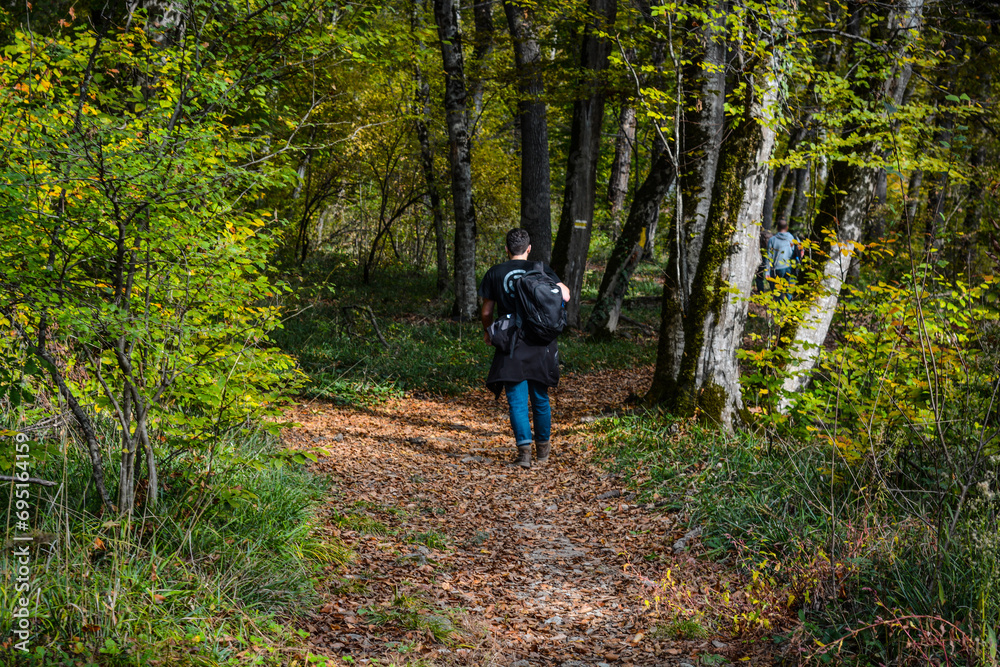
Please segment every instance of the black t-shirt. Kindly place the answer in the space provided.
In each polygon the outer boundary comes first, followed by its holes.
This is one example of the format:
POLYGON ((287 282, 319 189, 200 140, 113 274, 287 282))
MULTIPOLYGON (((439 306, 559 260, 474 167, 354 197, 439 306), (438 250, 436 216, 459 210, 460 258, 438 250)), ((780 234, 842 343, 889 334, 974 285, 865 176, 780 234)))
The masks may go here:
MULTIPOLYGON (((516 306, 514 288, 514 281, 527 271, 534 270, 536 262, 513 259, 501 264, 495 265, 488 270, 483 279, 478 291, 479 297, 497 302, 496 315, 500 317, 513 313, 516 306)), ((544 272, 558 282, 562 282, 555 272, 547 265, 543 264, 544 272)))

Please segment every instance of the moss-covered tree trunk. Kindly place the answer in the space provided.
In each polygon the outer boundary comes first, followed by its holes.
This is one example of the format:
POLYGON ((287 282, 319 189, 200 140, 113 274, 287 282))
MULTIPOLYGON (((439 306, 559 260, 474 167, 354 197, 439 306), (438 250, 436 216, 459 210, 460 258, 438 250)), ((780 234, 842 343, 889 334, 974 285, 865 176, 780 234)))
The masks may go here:
POLYGON ((816 218, 814 240, 820 245, 820 252, 813 254, 820 262, 815 271, 809 273, 810 279, 804 284, 807 302, 799 325, 788 325, 782 335, 788 340, 789 360, 786 369, 790 374, 783 385, 785 392, 798 391, 808 380, 807 373, 814 365, 834 314, 842 285, 847 280, 855 250, 854 245, 861 236, 865 217, 876 186, 878 170, 838 160, 832 167, 816 218))
MULTIPOLYGON (((866 216, 877 185, 878 170, 855 158, 851 160, 838 160, 832 164, 813 227, 812 239, 821 250, 813 255, 814 266, 805 275, 802 311, 797 323, 787 325, 782 332, 782 344, 788 355, 782 396, 779 400, 779 410, 786 410, 791 404, 792 395, 807 385, 825 340, 839 300, 840 291, 848 275, 858 242, 861 237, 866 216)), ((897 106, 901 103, 912 72, 912 67, 904 57, 919 27, 924 0, 900 0, 891 9, 881 6, 875 10, 887 12, 880 24, 888 34, 872 36, 882 38, 894 59, 892 69, 885 68, 889 73, 878 80, 875 75, 866 77, 855 86, 859 96, 875 102, 887 102, 897 106)), ((875 155, 881 148, 876 142, 859 149, 860 154, 875 155)), ((843 131, 848 136, 857 128, 849 127, 843 131)), ((877 73, 881 69, 876 65, 868 70, 877 73)))
POLYGON ((620 234, 610 257, 600 286, 597 300, 585 328, 592 335, 599 337, 612 335, 617 327, 624 298, 632 275, 642 260, 650 231, 656 225, 664 196, 674 182, 675 175, 673 165, 666 152, 661 151, 645 180, 634 196, 627 221, 620 234))
POLYGON ((680 125, 677 209, 667 231, 670 254, 665 275, 657 373, 654 387, 667 387, 678 375, 685 344, 686 329, 684 325, 685 315, 695 304, 692 292, 703 244, 724 131, 724 112, 726 85, 725 61, 726 51, 724 12, 727 3, 716 0, 705 5, 719 13, 715 22, 706 22, 696 33, 700 37, 690 46, 690 64, 685 67, 684 116, 680 125))
MULTIPOLYGON (((759 261, 758 235, 766 190, 767 164, 773 150, 776 134, 771 113, 775 106, 780 82, 777 76, 762 70, 758 75, 748 77, 743 113, 729 129, 722 146, 687 309, 680 312, 665 312, 660 327, 683 326, 683 345, 679 354, 669 346, 681 336, 661 327, 661 337, 654 382, 646 400, 662 403, 675 414, 687 416, 697 412, 707 421, 731 429, 742 406, 736 351, 741 341, 748 308, 747 299, 759 261)), ((675 306, 665 289, 664 306, 675 306)))

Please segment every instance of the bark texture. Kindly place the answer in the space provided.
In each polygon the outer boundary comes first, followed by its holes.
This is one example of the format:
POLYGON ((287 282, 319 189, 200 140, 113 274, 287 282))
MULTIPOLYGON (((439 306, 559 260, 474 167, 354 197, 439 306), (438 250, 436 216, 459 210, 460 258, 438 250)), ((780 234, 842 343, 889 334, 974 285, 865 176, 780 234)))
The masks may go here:
POLYGON ((776 173, 774 170, 770 170, 765 185, 765 196, 762 213, 762 228, 769 231, 773 225, 774 196, 776 173))
POLYGON ((534 18, 528 8, 511 0, 505 0, 504 7, 513 43, 519 95, 518 109, 521 143, 521 192, 520 207, 521 226, 530 234, 532 250, 528 260, 550 262, 552 249, 551 186, 547 116, 547 108, 544 98, 541 49, 537 40, 534 18))
POLYGON ((643 258, 648 237, 656 226, 662 201, 675 179, 674 167, 666 152, 661 152, 646 178, 634 196, 627 221, 615 244, 601 283, 596 303, 586 325, 587 332, 597 337, 610 336, 617 328, 623 302, 631 277, 643 258))
POLYGON ((704 420, 731 430, 742 407, 736 351, 741 341, 748 308, 747 299, 760 258, 758 238, 766 189, 767 163, 773 151, 775 139, 774 123, 770 115, 776 103, 780 82, 777 76, 762 72, 747 83, 746 113, 729 131, 721 149, 695 270, 688 309, 678 317, 676 302, 664 291, 664 310, 656 370, 647 401, 664 403, 674 414, 691 415, 697 411, 704 420), (683 343, 679 356, 671 344, 680 338, 665 327, 683 326, 683 343))
POLYGON ((717 0, 711 4, 720 18, 702 28, 700 42, 692 46, 696 51, 684 79, 693 83, 685 93, 685 109, 679 146, 680 171, 677 204, 679 210, 670 227, 670 253, 665 276, 657 371, 661 382, 672 383, 679 373, 687 332, 685 322, 690 310, 697 305, 692 294, 695 278, 700 263, 724 131, 725 75, 726 44, 724 39, 726 2, 717 0))
MULTIPOLYGON (((785 371, 790 372, 783 385, 784 392, 798 392, 808 381, 808 373, 814 365, 833 317, 842 285, 847 279, 851 266, 855 243, 861 237, 864 220, 877 183, 877 170, 860 167, 839 161, 834 163, 817 214, 815 227, 817 232, 813 239, 821 248, 820 263, 809 284, 809 303, 799 325, 782 334, 790 339, 788 364, 785 371), (832 243, 822 235, 831 233, 835 235, 832 243)), ((788 407, 787 399, 782 399, 781 408, 788 407)))
POLYGON ((611 169, 611 174, 608 186, 608 198, 613 238, 617 239, 621 231, 620 223, 628 188, 633 146, 635 142, 637 120, 635 107, 630 104, 624 104, 619 115, 618 130, 615 147, 615 154, 611 169))
MULTIPOLYGON (((851 164, 845 161, 836 161, 830 168, 830 173, 816 216, 813 239, 822 250, 805 284, 807 302, 798 326, 789 325, 782 335, 788 356, 782 397, 779 402, 779 410, 788 410, 792 395, 806 385, 820 353, 837 305, 841 288, 847 278, 855 250, 855 244, 861 237, 866 213, 877 186, 878 169, 851 164)), ((924 0, 899 0, 887 17, 886 26, 892 32, 889 41, 897 63, 896 70, 881 82, 868 79, 862 88, 899 106, 912 73, 911 67, 903 58, 920 23, 924 0)), ((870 143, 865 150, 874 155, 880 147, 870 143)))
POLYGON ((458 26, 458 12, 453 0, 434 0, 434 11, 442 56, 445 79, 444 103, 449 139, 449 155, 455 224, 454 259, 454 277, 455 301, 452 314, 462 320, 472 320, 477 318, 477 304, 475 273, 475 259, 477 231, 472 189, 471 156, 466 101, 467 96, 461 36, 458 26))
POLYGON ((795 233, 802 235, 803 230, 807 228, 808 193, 811 185, 811 169, 808 167, 797 170, 795 193, 792 202, 789 218, 790 229, 795 233))
POLYGON ((580 293, 584 278, 592 228, 596 189, 596 176, 605 98, 600 74, 607 68, 611 45, 609 40, 600 36, 599 31, 610 30, 614 23, 617 9, 617 0, 590 0, 589 8, 596 21, 585 29, 581 47, 581 67, 583 79, 579 82, 580 92, 574 106, 565 188, 558 232, 552 254, 552 266, 570 290, 571 299, 567 307, 567 319, 570 326, 578 327, 580 323, 580 293))
POLYGON ((470 119, 470 126, 474 127, 482 112, 482 100, 485 87, 484 75, 487 65, 487 60, 493 51, 494 37, 493 8, 492 0, 476 0, 473 4, 475 31, 475 39, 473 47, 473 54, 472 73, 470 77, 470 92, 473 104, 474 118, 470 119))
POLYGON ((436 286, 438 293, 444 292, 450 285, 443 214, 439 186, 433 163, 433 152, 426 120, 430 115, 430 86, 423 78, 420 68, 415 67, 415 83, 416 91, 415 100, 417 109, 415 128, 420 148, 422 170, 426 187, 425 204, 431 212, 435 239, 435 253, 437 273, 436 286))

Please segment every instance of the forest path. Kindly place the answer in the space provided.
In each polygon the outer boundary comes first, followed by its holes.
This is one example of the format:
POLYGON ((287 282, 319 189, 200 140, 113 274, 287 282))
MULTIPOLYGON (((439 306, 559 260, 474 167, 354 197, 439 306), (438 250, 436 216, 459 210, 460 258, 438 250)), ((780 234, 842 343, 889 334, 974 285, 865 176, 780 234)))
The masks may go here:
POLYGON ((619 408, 627 396, 648 386, 650 370, 568 375, 552 393, 554 454, 547 465, 526 470, 506 465, 514 452, 504 401, 481 389, 454 398, 408 397, 365 408, 339 406, 316 401, 299 405, 292 418, 301 425, 285 434, 294 446, 320 448, 325 454, 315 467, 330 475, 332 489, 326 507, 330 530, 357 554, 345 570, 330 573, 323 605, 302 621, 316 654, 352 658, 358 664, 566 665, 721 665, 744 655, 724 639, 670 640, 654 629, 657 620, 645 603, 667 592, 653 583, 672 571, 671 597, 690 595, 719 582, 722 568, 671 549, 683 532, 670 515, 631 503, 615 479, 591 461, 593 453, 585 423, 603 410, 619 408), (452 629, 451 640, 438 641, 452 629))

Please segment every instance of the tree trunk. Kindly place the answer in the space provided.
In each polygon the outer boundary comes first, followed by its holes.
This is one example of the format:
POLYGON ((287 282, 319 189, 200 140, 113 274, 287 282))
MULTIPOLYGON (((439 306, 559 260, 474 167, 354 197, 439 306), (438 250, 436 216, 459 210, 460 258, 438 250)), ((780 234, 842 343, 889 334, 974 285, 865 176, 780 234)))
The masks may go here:
POLYGON ((610 257, 600 287, 596 303, 586 325, 586 330, 595 337, 610 336, 615 332, 630 279, 643 257, 650 228, 656 225, 663 198, 675 179, 674 167, 667 153, 662 151, 643 183, 635 194, 626 223, 610 257))
POLYGON ((884 237, 885 233, 885 212, 888 196, 888 177, 887 172, 883 169, 878 169, 877 178, 875 189, 875 198, 876 210, 869 222, 866 233, 866 240, 870 242, 878 240, 884 237))
POLYGON ((791 229, 791 220, 796 198, 802 181, 802 174, 805 169, 797 168, 790 171, 790 183, 780 195, 778 211, 778 221, 784 221, 788 223, 791 229))
POLYGON ((471 82, 470 87, 473 104, 474 118, 470 119, 470 127, 475 127, 483 111, 482 100, 485 87, 485 79, 483 75, 486 69, 487 60, 493 50, 494 38, 493 7, 492 0, 476 0, 473 4, 475 30, 471 82))
POLYGON ((147 466, 148 487, 147 496, 147 501, 150 507, 156 508, 158 500, 158 469, 153 448, 148 433, 145 420, 142 423, 138 430, 144 449, 147 466))
POLYGON ((118 500, 119 510, 124 513, 130 512, 134 508, 135 480, 135 463, 138 441, 138 434, 133 434, 129 431, 132 421, 132 411, 131 396, 127 385, 121 400, 121 406, 120 445, 118 500))
POLYGON ((772 115, 781 85, 779 75, 765 72, 747 75, 745 113, 730 129, 722 145, 698 254, 687 310, 676 317, 678 303, 665 288, 663 326, 682 325, 685 331, 682 338, 662 329, 656 370, 647 401, 662 403, 675 414, 686 416, 698 413, 703 420, 730 430, 742 406, 736 350, 740 347, 748 306, 748 296, 759 262, 759 224, 763 207, 768 166, 776 136, 772 115), (670 342, 684 340, 678 356, 670 342))
MULTIPOLYGON (((642 260, 649 261, 655 262, 655 245, 659 219, 659 214, 652 219, 646 229, 645 240, 642 260)), ((669 194, 670 188, 667 189, 669 194)))
MULTIPOLYGON (((782 396, 779 401, 779 410, 787 410, 791 403, 791 395, 808 384, 809 376, 819 356, 837 305, 841 288, 847 276, 855 250, 854 244, 861 238, 863 221, 877 184, 878 169, 837 161, 832 166, 816 218, 813 239, 822 250, 817 258, 819 265, 808 273, 804 285, 806 306, 800 322, 782 332, 782 345, 789 352, 782 396)), ((903 58, 922 14, 923 0, 903 0, 885 23, 900 31, 895 40, 884 40, 895 47, 897 72, 881 82, 868 78, 858 89, 878 93, 899 106, 913 69, 903 58)), ((871 144, 860 149, 873 154, 880 150, 877 145, 871 144)), ((853 132, 857 128, 846 128, 845 133, 853 132)))
POLYGON ((775 174, 772 187, 772 200, 770 216, 764 219, 762 224, 766 229, 770 229, 777 220, 776 214, 781 208, 782 195, 784 191, 788 176, 791 170, 789 164, 784 164, 775 174))
POLYGON ((765 197, 762 212, 762 229, 769 231, 772 227, 773 223, 774 199, 775 189, 775 181, 776 173, 774 169, 770 170, 766 181, 765 197))
POLYGON ((443 62, 445 78, 444 104, 449 136, 449 158, 451 166, 451 180, 455 222, 454 269, 455 301, 452 314, 462 320, 474 320, 477 316, 477 301, 475 277, 475 260, 477 231, 472 188, 471 157, 466 110, 466 90, 461 36, 458 27, 457 7, 452 0, 434 0, 434 10, 443 62))
POLYGON ((431 145, 429 131, 425 120, 430 114, 430 93, 429 84, 423 80, 421 70, 416 66, 415 72, 417 115, 415 126, 421 153, 421 164, 427 190, 425 201, 432 215, 435 240, 435 250, 437 273, 436 288, 439 294, 447 290, 449 286, 448 264, 444 231, 444 219, 433 161, 433 150, 431 145))
POLYGON ((808 192, 810 187, 811 175, 811 169, 808 167, 798 170, 795 193, 789 218, 789 224, 792 231, 802 235, 808 227, 808 221, 807 217, 808 209, 808 192))
POLYGON ((619 115, 618 131, 616 136, 615 155, 611 168, 611 173, 608 189, 608 197, 611 219, 611 230, 613 237, 617 240, 621 231, 620 220, 628 190, 628 186, 633 146, 635 141, 637 120, 635 107, 626 101, 623 106, 619 115))
POLYGON ((552 267, 570 289, 571 299, 567 307, 567 319, 570 326, 580 326, 581 291, 586 269, 595 204, 596 178, 605 97, 601 75, 607 66, 612 44, 598 32, 611 29, 616 18, 617 0, 589 0, 589 8, 596 22, 586 27, 581 47, 581 66, 585 79, 579 82, 581 89, 574 106, 564 197, 558 232, 553 250, 552 267))
POLYGON ((901 222, 908 233, 915 222, 919 204, 923 177, 923 171, 918 168, 912 171, 908 180, 904 209, 903 208, 904 215, 901 222))
POLYGON ((534 18, 526 7, 516 4, 514 0, 505 0, 504 7, 513 43, 519 95, 518 107, 521 144, 521 225, 530 235, 532 249, 528 260, 550 262, 552 243, 550 169, 546 104, 544 100, 544 88, 541 51, 537 40, 534 18))
POLYGON ((33 354, 46 363, 51 377, 60 394, 66 402, 84 436, 91 465, 91 478, 100 497, 103 507, 109 510, 113 508, 106 488, 103 467, 103 459, 100 446, 92 420, 83 408, 57 368, 54 358, 40 346, 31 345, 29 341, 28 348, 33 354))
MULTIPOLYGON (((838 301, 840 289, 847 278, 854 252, 854 243, 861 238, 862 224, 874 192, 877 180, 877 170, 839 161, 834 163, 817 215, 813 241, 820 244, 821 251, 818 257, 821 263, 811 281, 808 310, 799 325, 781 333, 790 343, 787 370, 789 374, 782 385, 786 392, 799 391, 808 381, 807 371, 811 371, 824 341, 838 301), (823 236, 831 233, 835 233, 835 240, 831 245, 823 236)), ((782 399, 781 408, 788 406, 786 399, 782 399)))
POLYGON ((693 46, 696 50, 685 70, 684 80, 693 83, 684 93, 685 109, 678 148, 680 168, 675 216, 669 228, 670 255, 665 275, 657 369, 660 385, 665 387, 677 377, 685 345, 686 318, 695 302, 692 296, 694 280, 701 257, 725 127, 724 108, 726 87, 725 74, 726 45, 725 40, 725 1, 713 0, 711 6, 718 18, 702 28, 700 41, 693 46))

